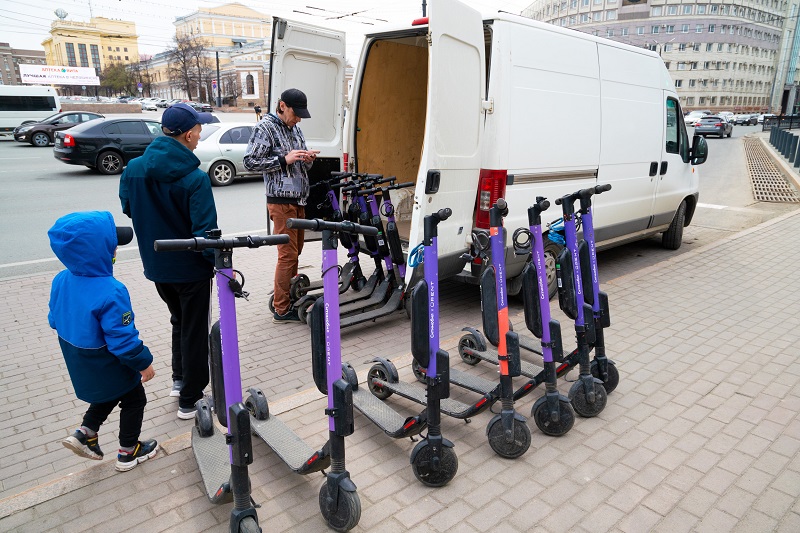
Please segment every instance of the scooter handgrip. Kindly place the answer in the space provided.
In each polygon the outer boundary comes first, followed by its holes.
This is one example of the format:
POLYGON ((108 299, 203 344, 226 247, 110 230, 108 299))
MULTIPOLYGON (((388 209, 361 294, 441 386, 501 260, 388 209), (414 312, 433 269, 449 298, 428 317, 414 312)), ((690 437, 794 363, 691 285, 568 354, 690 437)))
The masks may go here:
POLYGON ((198 250, 198 238, 191 238, 189 239, 170 239, 154 240, 154 249, 156 252, 173 251, 193 251, 198 250))
POLYGON ((436 212, 435 216, 436 216, 439 221, 443 221, 449 218, 452 214, 452 210, 449 208, 443 208, 436 212))
POLYGON ((318 219, 313 219, 309 220, 305 219, 289 218, 286 223, 287 228, 292 229, 307 229, 315 231, 323 230, 342 231, 350 233, 357 233, 374 236, 378 234, 378 229, 371 226, 365 226, 348 222, 330 222, 318 219))
POLYGON ((496 202, 496 207, 502 211, 507 209, 507 203, 504 198, 498 198, 496 202))
MULTIPOLYGON (((384 178, 380 178, 380 175, 377 175, 378 179, 376 181, 377 184, 387 183, 389 182, 393 182, 397 180, 396 176, 391 176, 384 178)), ((375 176, 374 174, 373 177, 375 176)))
POLYGON ((338 172, 332 171, 330 174, 332 178, 344 178, 352 176, 352 172, 338 172))
POLYGON ((595 193, 598 194, 608 191, 612 189, 612 185, 610 184, 605 184, 603 185, 599 185, 595 187, 595 193))
POLYGON ((563 203, 563 199, 562 198, 559 198, 555 199, 555 204, 557 205, 561 205, 563 203))
POLYGON ((540 202, 539 203, 540 212, 546 211, 550 206, 550 202, 549 201, 545 199, 540 202))
POLYGON ((416 185, 416 182, 411 181, 413 182, 408 182, 397 184, 391 185, 388 189, 394 190, 398 189, 411 187, 416 185))
POLYGON ((277 235, 261 236, 250 236, 249 239, 253 244, 255 246, 247 245, 251 247, 268 246, 272 246, 276 245, 287 244, 290 242, 290 236, 285 234, 275 234, 277 235))

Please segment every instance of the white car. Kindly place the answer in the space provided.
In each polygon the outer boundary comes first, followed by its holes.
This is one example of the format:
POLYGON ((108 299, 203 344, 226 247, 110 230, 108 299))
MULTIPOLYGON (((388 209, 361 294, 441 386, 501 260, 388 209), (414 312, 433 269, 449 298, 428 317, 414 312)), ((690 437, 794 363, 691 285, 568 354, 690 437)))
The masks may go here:
POLYGON ((141 106, 142 110, 150 110, 155 111, 157 110, 156 103, 159 99, 155 98, 151 98, 149 99, 145 99, 141 101, 141 106))
POLYGON ((250 172, 244 168, 243 159, 255 123, 229 123, 210 123, 203 126, 199 143, 194 153, 201 161, 200 168, 208 173, 212 186, 226 186, 231 184, 237 176, 248 175, 259 175, 259 172, 250 172))
POLYGON ((711 113, 704 111, 693 111, 688 113, 684 118, 686 126, 692 127, 699 122, 702 117, 707 115, 711 113))

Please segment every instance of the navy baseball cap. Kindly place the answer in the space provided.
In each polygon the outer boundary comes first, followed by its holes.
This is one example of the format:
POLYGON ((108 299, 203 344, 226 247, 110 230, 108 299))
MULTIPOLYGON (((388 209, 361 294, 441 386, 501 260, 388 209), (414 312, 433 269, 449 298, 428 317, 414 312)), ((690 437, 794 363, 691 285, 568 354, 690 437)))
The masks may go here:
POLYGON ((197 124, 208 124, 213 120, 213 116, 209 113, 199 113, 190 106, 182 102, 173 105, 164 111, 161 122, 163 128, 165 128, 169 131, 168 135, 173 136, 178 136, 190 130, 197 124))
POLYGON ((296 115, 301 118, 310 118, 311 116, 307 108, 307 97, 303 92, 297 89, 286 89, 281 95, 280 100, 293 110, 296 115))

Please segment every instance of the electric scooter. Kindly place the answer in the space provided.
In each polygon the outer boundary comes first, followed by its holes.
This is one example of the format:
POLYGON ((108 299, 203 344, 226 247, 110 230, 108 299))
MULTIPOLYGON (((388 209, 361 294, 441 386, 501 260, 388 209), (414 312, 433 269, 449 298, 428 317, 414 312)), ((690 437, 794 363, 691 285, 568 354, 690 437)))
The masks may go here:
POLYGON ((200 251, 213 248, 215 257, 215 274, 220 312, 218 329, 221 333, 221 351, 216 354, 221 361, 225 386, 224 397, 215 398, 215 405, 229 415, 225 419, 232 421, 224 435, 214 428, 209 402, 204 398, 196 403, 195 425, 192 431, 192 447, 209 500, 213 503, 223 503, 233 497, 234 507, 231 512, 229 527, 231 533, 251 533, 260 532, 256 510, 251 498, 248 465, 252 463, 252 444, 249 412, 242 403, 241 380, 236 321, 235 297, 246 297, 242 282, 237 281, 233 267, 233 248, 242 247, 255 248, 266 245, 286 244, 290 241, 287 235, 235 237, 223 240, 221 230, 208 231, 208 238, 156 240, 153 247, 157 251, 200 251))
POLYGON ((328 396, 328 404, 325 412, 329 422, 329 440, 331 455, 331 468, 319 494, 320 509, 329 526, 339 531, 349 531, 359 522, 361 511, 361 504, 354 484, 350 478, 345 466, 345 437, 354 433, 353 392, 351 384, 342 377, 341 342, 339 323, 337 233, 344 232, 353 234, 376 235, 378 229, 358 225, 350 222, 328 222, 321 220, 289 219, 286 226, 291 229, 308 229, 322 232, 322 262, 323 296, 316 301, 310 316, 312 351, 312 372, 315 384, 320 392, 328 396))

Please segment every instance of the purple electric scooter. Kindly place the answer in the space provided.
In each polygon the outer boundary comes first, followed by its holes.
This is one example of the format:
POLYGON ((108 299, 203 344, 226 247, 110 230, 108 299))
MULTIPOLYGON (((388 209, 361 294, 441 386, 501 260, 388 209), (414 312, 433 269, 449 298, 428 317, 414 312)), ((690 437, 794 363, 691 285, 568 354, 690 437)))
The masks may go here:
POLYGON ((322 231, 322 264, 323 296, 316 300, 310 315, 312 350, 312 373, 317 389, 328 397, 328 406, 325 412, 329 420, 329 437, 331 468, 326 475, 327 479, 320 489, 319 498, 320 509, 328 525, 338 531, 349 531, 359 522, 361 511, 361 504, 356 489, 345 467, 345 438, 354 432, 352 385, 342 375, 341 344, 339 317, 338 271, 337 244, 339 231, 354 234, 377 235, 377 229, 348 222, 329 222, 318 219, 289 219, 286 226, 291 229, 308 229, 314 231, 322 231))
POLYGON ((289 235, 249 236, 224 239, 220 230, 208 231, 208 238, 156 240, 153 245, 156 252, 171 251, 176 252, 214 250, 216 281, 220 313, 219 329, 221 333, 221 364, 224 380, 224 398, 215 398, 216 408, 222 407, 227 414, 227 433, 223 434, 215 429, 212 418, 211 407, 205 397, 196 403, 195 425, 192 431, 192 448, 210 501, 215 504, 229 501, 232 493, 234 502, 228 530, 232 533, 260 533, 257 514, 250 495, 250 484, 248 469, 253 457, 249 411, 242 402, 242 391, 236 319, 235 298, 248 296, 243 290, 244 278, 237 280, 233 266, 233 248, 241 247, 256 248, 261 246, 285 244, 289 242, 289 235))

